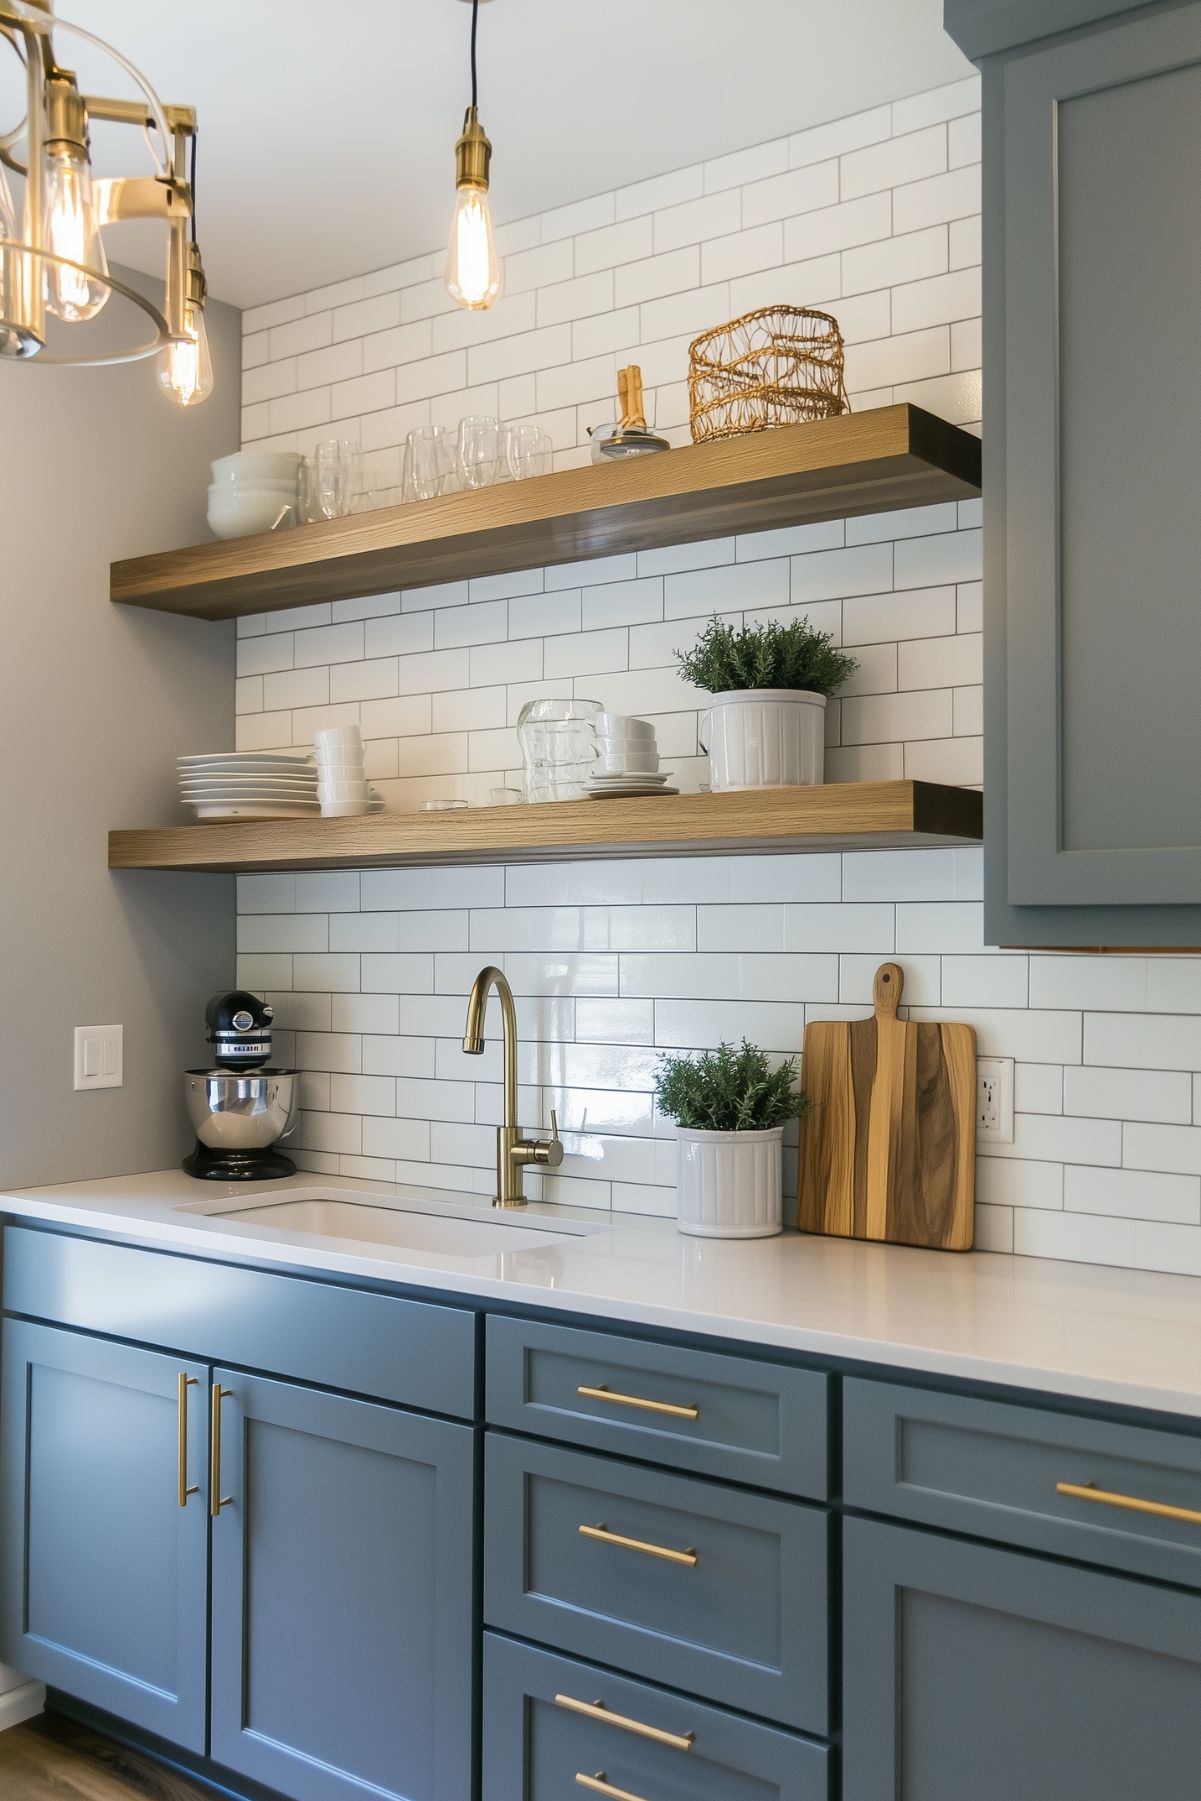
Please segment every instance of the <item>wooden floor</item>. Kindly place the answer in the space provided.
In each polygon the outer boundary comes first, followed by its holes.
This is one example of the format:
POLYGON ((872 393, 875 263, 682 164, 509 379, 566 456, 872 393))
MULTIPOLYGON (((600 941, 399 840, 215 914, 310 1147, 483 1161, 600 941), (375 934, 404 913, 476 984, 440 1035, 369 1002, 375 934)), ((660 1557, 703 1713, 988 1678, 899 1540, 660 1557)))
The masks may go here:
POLYGON ((0 1796, 5 1801, 213 1801, 213 1791, 60 1715, 47 1714, 0 1733, 0 1796))

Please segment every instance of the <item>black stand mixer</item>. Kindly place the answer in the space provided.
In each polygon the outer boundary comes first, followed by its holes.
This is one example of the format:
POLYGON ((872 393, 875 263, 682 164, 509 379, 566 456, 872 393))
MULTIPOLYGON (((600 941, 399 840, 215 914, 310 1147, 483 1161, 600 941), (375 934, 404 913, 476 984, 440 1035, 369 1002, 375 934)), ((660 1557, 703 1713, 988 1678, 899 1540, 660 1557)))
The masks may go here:
POLYGON ((193 1177, 224 1181, 258 1181, 291 1175, 295 1169, 294 1161, 274 1147, 294 1131, 298 1109, 298 1072, 271 1068, 273 1007, 251 994, 236 990, 213 996, 205 1010, 206 1037, 213 1050, 213 1068, 186 1071, 186 1098, 189 1118, 198 1138, 194 1149, 181 1165, 193 1177))

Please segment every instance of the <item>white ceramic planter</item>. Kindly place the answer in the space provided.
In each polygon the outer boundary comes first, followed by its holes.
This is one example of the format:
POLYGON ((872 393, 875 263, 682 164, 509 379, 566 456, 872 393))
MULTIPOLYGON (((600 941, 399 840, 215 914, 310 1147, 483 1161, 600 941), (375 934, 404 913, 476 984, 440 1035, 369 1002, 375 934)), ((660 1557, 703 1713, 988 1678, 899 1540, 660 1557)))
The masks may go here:
POLYGON ((725 1132, 679 1129, 677 1187, 678 1228, 684 1234, 709 1237, 742 1238, 772 1236, 782 1231, 782 1126, 762 1131, 725 1132))
POLYGON ((826 696, 808 691, 764 689, 728 692, 714 696, 701 727, 700 741, 709 758, 710 784, 714 792, 789 785, 815 785, 823 782, 826 696))

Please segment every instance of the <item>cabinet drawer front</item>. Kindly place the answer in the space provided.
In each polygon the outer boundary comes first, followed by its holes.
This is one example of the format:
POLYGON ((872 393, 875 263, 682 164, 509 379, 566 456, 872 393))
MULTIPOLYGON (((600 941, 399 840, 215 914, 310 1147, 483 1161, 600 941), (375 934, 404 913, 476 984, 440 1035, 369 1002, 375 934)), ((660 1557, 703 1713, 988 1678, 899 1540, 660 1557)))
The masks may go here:
POLYGON ((493 1315, 487 1322, 487 1418, 492 1424, 656 1462, 687 1471, 817 1498, 827 1495, 827 1378, 819 1373, 586 1330, 493 1315))
POLYGON ((915 1520, 1201 1588, 1201 1438, 862 1380, 848 1380, 844 1386, 844 1497, 848 1506, 915 1520))
POLYGON ((578 1783, 580 1775, 649 1801, 755 1801, 829 1801, 830 1755, 826 1746, 609 1673, 586 1664, 488 1633, 484 1636, 483 1801, 565 1801, 606 1792, 578 1783))
POLYGON ((819 1509, 491 1433, 486 1452, 485 1622, 783 1723, 822 1733, 827 1721, 826 1623, 828 1516, 819 1509))
POLYGON ((474 1414, 476 1318, 467 1311, 302 1278, 11 1226, 4 1233, 3 1303, 4 1309, 97 1332, 380 1398, 430 1411, 468 1417, 474 1414))

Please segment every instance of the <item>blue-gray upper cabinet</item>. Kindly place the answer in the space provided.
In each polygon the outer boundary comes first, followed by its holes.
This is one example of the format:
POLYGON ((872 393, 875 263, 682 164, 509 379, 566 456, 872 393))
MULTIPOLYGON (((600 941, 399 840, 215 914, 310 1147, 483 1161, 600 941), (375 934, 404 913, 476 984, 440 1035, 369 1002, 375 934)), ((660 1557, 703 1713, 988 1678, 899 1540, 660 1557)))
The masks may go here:
POLYGON ((922 1531, 849 1518, 843 1530, 843 1794, 846 1801, 1061 1801, 1080 1796, 1090 1801, 1195 1801, 1201 1782, 1201 1611, 1197 1595, 922 1531))
POLYGON ((827 1622, 828 1516, 817 1507, 491 1432, 486 1435, 484 1609, 487 1624, 747 1712, 820 1734, 827 1730, 827 1622))
POLYGON ((819 1499, 827 1497, 827 1376, 773 1363, 512 1317, 491 1316, 487 1323, 486 1411, 488 1423, 638 1458, 705 1475, 819 1499))
POLYGON ((220 1511, 212 1529, 212 1755, 218 1762, 299 1801, 348 1801, 368 1793, 401 1801, 462 1801, 471 1794, 474 1690, 474 1433, 471 1427, 218 1369, 220 1511))
POLYGON ((950 0, 946 22, 968 47, 994 41, 1012 46, 984 59, 984 297, 986 938, 991 942, 1034 946, 1199 945, 1201 934, 1201 713, 1196 693, 1201 662, 1201 361, 1196 352, 1201 302, 1201 4, 1140 5, 1116 18, 1099 0, 1056 0, 1056 5, 950 0), (1063 37, 1042 39, 1047 17, 1095 20, 1063 37))
POLYGON ((0 1408, 0 1660, 193 1752, 205 1751, 207 1559, 208 1555, 206 1395, 208 1371, 199 1364, 11 1319, 3 1327, 0 1408))

